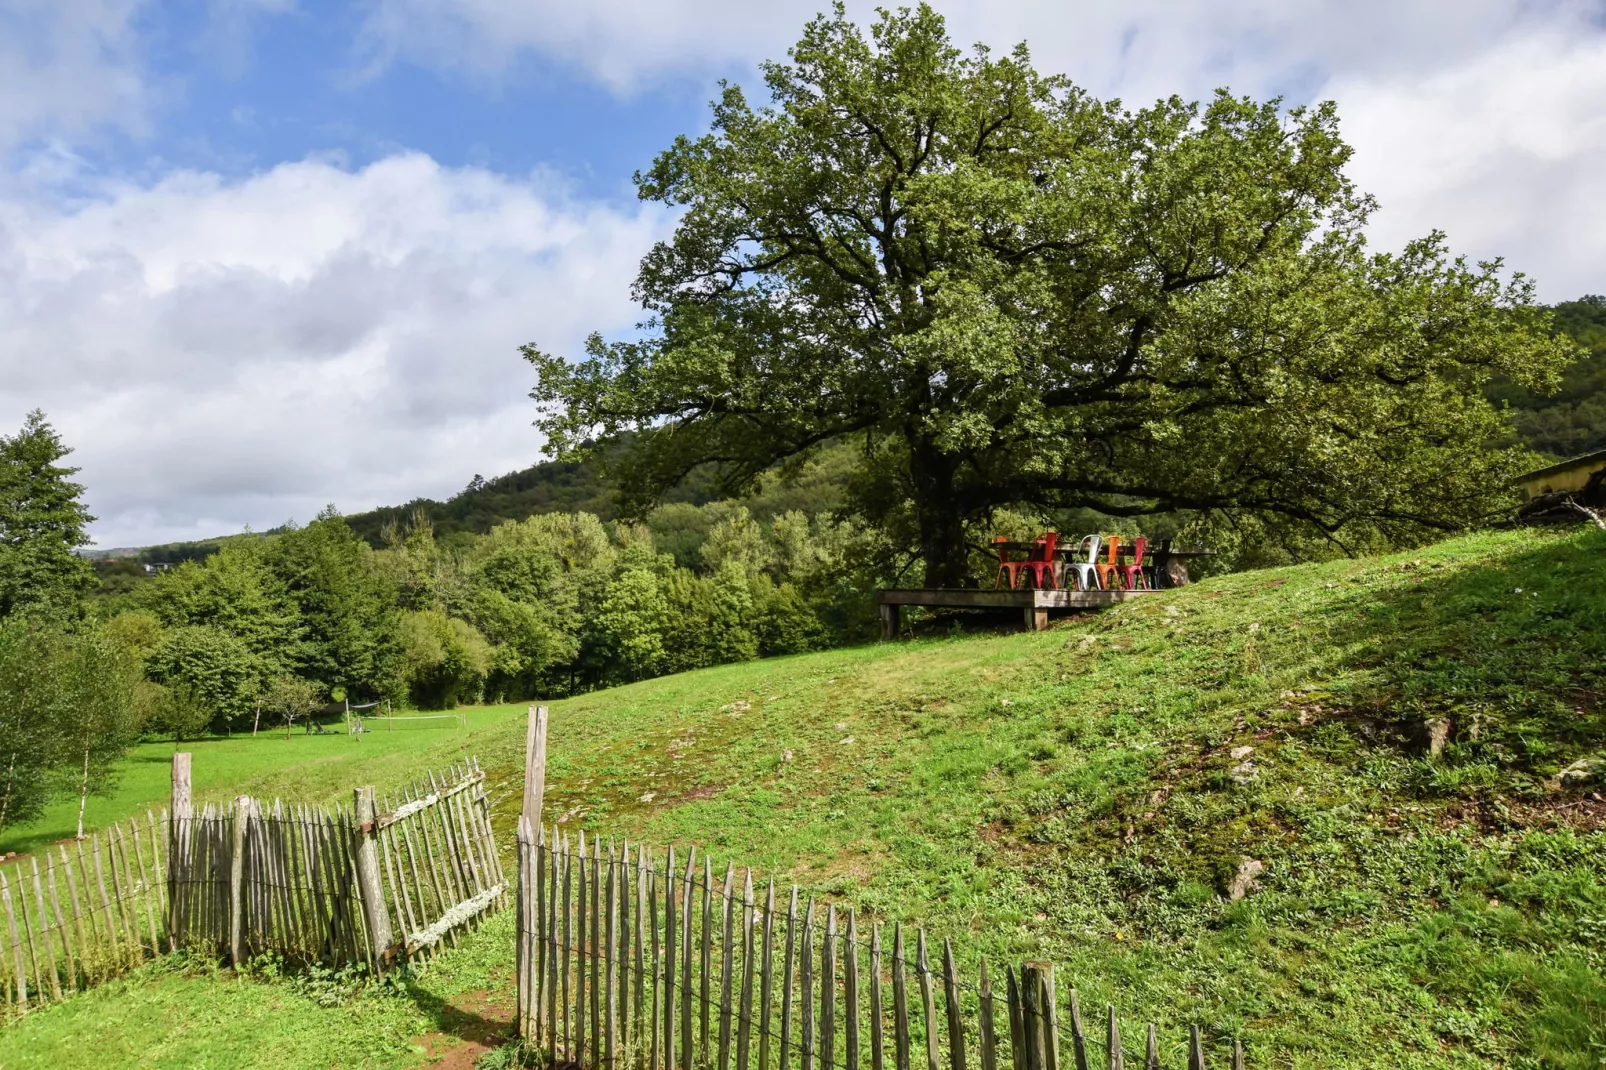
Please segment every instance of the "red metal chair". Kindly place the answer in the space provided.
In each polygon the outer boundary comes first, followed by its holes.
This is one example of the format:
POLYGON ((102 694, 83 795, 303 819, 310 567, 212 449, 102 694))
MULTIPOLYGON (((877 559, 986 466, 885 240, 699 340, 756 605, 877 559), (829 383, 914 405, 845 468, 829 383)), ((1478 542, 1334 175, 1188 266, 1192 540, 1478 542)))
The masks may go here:
POLYGON ((1137 537, 1133 543, 1134 551, 1134 559, 1132 563, 1118 566, 1118 571, 1123 579, 1125 588, 1129 590, 1148 589, 1150 585, 1143 571, 1143 565, 1147 541, 1146 537, 1137 537))
POLYGON ((1056 575, 1058 563, 1055 556, 1058 536, 1058 532, 1045 532, 1034 544, 1024 565, 1025 570, 1031 575, 1033 583, 1040 589, 1057 589, 1058 585, 1056 575))
POLYGON ((1105 561, 1098 563, 1097 569, 1101 586, 1106 589, 1119 589, 1119 551, 1121 543, 1121 536, 1117 535, 1106 536, 1107 557, 1105 561))
POLYGON ((994 540, 999 566, 995 581, 995 590, 999 587, 1001 582, 1007 575, 1010 589, 1014 589, 1018 584, 1021 573, 1026 569, 1028 562, 1024 560, 1011 560, 1007 555, 1012 552, 1007 546, 1010 540, 1003 536, 997 536, 994 540))

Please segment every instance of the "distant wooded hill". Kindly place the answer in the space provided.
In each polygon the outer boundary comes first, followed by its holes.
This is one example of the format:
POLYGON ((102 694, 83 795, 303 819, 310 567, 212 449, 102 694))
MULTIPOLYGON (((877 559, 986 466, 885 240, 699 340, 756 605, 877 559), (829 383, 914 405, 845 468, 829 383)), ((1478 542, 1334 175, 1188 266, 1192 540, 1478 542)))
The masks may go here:
POLYGON ((1587 348, 1590 354, 1567 370, 1560 390, 1551 396, 1539 395, 1504 383, 1491 388, 1492 398, 1505 401, 1512 407, 1514 428, 1520 441, 1557 460, 1606 448, 1606 296, 1593 295, 1555 306, 1557 325, 1587 348))
MULTIPOLYGON (((499 523, 552 512, 588 512, 606 521, 618 516, 612 488, 598 459, 581 462, 547 461, 489 480, 476 476, 463 491, 444 501, 423 498, 344 517, 353 530, 376 549, 383 545, 382 531, 389 522, 405 526, 417 512, 429 518, 437 541, 448 546, 468 535, 483 534, 499 523)), ((768 478, 756 494, 742 501, 753 517, 764 522, 794 509, 813 515, 839 506, 853 458, 846 446, 826 450, 792 479, 768 478)), ((103 593, 121 593, 145 574, 145 567, 209 558, 227 541, 271 535, 286 529, 276 528, 266 532, 223 536, 212 539, 89 552, 103 581, 103 593)), ((696 473, 664 498, 670 513, 720 500, 709 475, 696 473)), ((669 523, 681 527, 689 518, 675 516, 669 523)))
MULTIPOLYGON (((429 517, 437 540, 450 546, 455 534, 483 534, 499 523, 551 512, 588 512, 606 521, 618 516, 613 487, 605 475, 603 461, 592 459, 581 462, 549 461, 487 481, 476 476, 462 492, 443 502, 426 498, 345 517, 352 529, 376 548, 382 544, 381 533, 387 523, 405 524, 417 511, 429 517)), ((766 480, 756 495, 742 501, 756 519, 767 520, 793 509, 813 514, 838 507, 853 459, 845 446, 825 450, 793 479, 782 481, 778 474, 766 480)), ((664 497, 664 506, 707 504, 722 499, 708 473, 696 472, 664 497)))

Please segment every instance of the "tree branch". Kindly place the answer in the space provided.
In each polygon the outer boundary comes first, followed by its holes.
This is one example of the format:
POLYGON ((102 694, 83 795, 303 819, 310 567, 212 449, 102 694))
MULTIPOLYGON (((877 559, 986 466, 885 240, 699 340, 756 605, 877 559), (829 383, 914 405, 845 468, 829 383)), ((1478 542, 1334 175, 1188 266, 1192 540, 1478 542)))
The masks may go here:
POLYGON ((1600 530, 1606 531, 1606 522, 1599 513, 1577 501, 1573 496, 1569 495, 1565 500, 1565 504, 1575 511, 1587 518, 1600 530))

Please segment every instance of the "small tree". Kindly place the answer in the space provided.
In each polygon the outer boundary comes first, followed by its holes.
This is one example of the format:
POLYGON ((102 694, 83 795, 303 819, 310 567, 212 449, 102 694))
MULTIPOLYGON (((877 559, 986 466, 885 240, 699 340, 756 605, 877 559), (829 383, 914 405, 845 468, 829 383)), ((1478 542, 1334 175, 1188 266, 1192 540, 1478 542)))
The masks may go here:
POLYGON ((213 626, 194 625, 170 629, 159 647, 149 657, 146 664, 153 678, 167 686, 175 704, 168 709, 177 719, 166 724, 178 738, 194 730, 202 711, 207 714, 200 727, 215 721, 222 725, 246 718, 253 710, 262 674, 260 665, 240 639, 213 626))
POLYGON ((747 573, 738 561, 727 558, 707 580, 707 596, 704 606, 706 615, 707 641, 712 661, 717 664, 750 660, 758 655, 758 639, 754 629, 755 619, 753 594, 747 573))
POLYGON ((279 675, 270 679, 259 700, 260 707, 283 718, 286 729, 286 738, 290 739, 291 727, 295 720, 308 718, 321 704, 319 689, 315 684, 292 675, 279 675))
POLYGON ((437 611, 424 611, 404 614, 400 631, 402 645, 401 670, 412 701, 425 708, 453 708, 461 702, 477 700, 493 664, 495 652, 483 636, 469 623, 437 611))
POLYGON ((52 792, 50 770, 59 752, 59 732, 54 718, 57 682, 54 666, 53 636, 43 629, 18 620, 0 622, 0 829, 35 819, 43 810, 52 792))
POLYGON ((668 608, 657 574, 642 560, 630 564, 609 584, 591 624, 597 640, 596 653, 604 663, 604 677, 632 681, 652 676, 659 670, 666 653, 664 629, 668 608))
POLYGON ((83 835, 83 818, 88 796, 114 787, 116 766, 138 736, 142 707, 136 692, 140 685, 139 662, 114 640, 99 631, 69 632, 53 625, 15 620, 0 626, 0 782, 0 828, 36 819, 51 796, 64 792, 78 797, 78 835, 83 835))
POLYGON ((148 728, 160 734, 170 735, 175 743, 201 736, 216 716, 215 708, 209 703, 201 689, 193 681, 177 675, 164 684, 154 685, 158 689, 149 700, 150 710, 145 724, 148 728))
POLYGON ((141 728, 136 692, 141 677, 138 663, 115 641, 104 634, 90 633, 72 637, 63 643, 57 669, 58 683, 55 716, 58 735, 60 773, 78 796, 77 839, 84 839, 84 816, 88 795, 105 793, 115 786, 117 764, 137 739, 141 728))

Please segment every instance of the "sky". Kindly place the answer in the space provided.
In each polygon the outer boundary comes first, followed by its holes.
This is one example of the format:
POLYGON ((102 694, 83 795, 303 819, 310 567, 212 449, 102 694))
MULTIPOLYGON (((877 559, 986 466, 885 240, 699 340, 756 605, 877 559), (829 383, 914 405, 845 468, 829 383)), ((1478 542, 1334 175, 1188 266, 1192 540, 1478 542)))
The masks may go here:
MULTIPOLYGON (((329 502, 345 513, 457 492, 476 474, 495 476, 541 459, 521 343, 573 356, 591 331, 619 336, 640 318, 628 291, 641 255, 674 224, 665 209, 637 202, 630 177, 678 134, 704 131, 719 78, 757 88, 757 64, 783 54, 824 0, 353 0, 0 0, 0 431, 40 407, 74 449, 98 547, 147 545, 308 520, 329 502)), ((1171 94, 1200 99, 1219 87, 1296 104, 1332 98, 1355 154, 1349 173, 1381 203, 1368 238, 1383 250, 1440 228, 1456 251, 1528 273, 1546 302, 1606 291, 1606 0, 939 0, 956 41, 1005 48, 1026 40, 1040 69, 1062 72, 1095 95, 1139 107, 1171 94)), ((872 5, 852 2, 848 12, 865 24, 872 5)))

